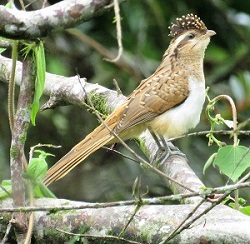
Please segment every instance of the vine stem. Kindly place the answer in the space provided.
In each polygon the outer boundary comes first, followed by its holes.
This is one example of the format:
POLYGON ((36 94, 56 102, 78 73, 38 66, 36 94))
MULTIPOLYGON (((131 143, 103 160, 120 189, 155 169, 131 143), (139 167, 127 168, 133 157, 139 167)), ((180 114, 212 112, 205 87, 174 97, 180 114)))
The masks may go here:
POLYGON ((18 41, 14 40, 12 44, 12 58, 11 75, 9 84, 8 95, 8 107, 9 121, 11 132, 13 132, 14 125, 15 109, 14 92, 15 94, 15 81, 16 63, 18 54, 17 49, 18 45, 18 41))
POLYGON ((114 6, 115 18, 116 26, 117 36, 118 48, 118 52, 117 57, 111 60, 109 59, 105 59, 106 61, 111 62, 113 63, 118 61, 121 57, 123 51, 122 38, 121 22, 120 11, 119 4, 118 0, 114 0, 114 6))
MULTIPOLYGON (((233 100, 230 96, 226 95, 220 95, 216 97, 211 101, 217 102, 221 99, 227 99, 230 104, 232 112, 233 122, 233 136, 234 146, 236 147, 238 144, 238 137, 236 132, 237 128, 237 110, 235 104, 233 100)), ((238 210, 239 210, 239 193, 238 189, 236 190, 235 191, 235 209, 238 210)))
POLYGON ((216 102, 222 99, 227 99, 230 104, 232 110, 233 124, 233 134, 234 142, 234 146, 237 146, 238 142, 238 139, 236 131, 237 129, 237 110, 235 104, 233 100, 230 96, 226 95, 220 95, 216 97, 210 102, 216 102))

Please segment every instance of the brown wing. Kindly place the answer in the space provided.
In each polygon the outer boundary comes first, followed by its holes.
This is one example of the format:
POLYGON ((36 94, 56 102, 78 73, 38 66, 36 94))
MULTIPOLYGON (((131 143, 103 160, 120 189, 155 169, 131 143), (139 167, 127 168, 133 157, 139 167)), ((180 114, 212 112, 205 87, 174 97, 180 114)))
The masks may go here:
POLYGON ((143 81, 135 91, 131 94, 129 98, 123 114, 119 122, 115 128, 115 132, 118 133, 131 127, 144 122, 149 121, 153 119, 157 116, 172 108, 181 103, 186 99, 189 94, 188 80, 185 76, 175 73, 174 75, 170 76, 159 74, 158 76, 154 75, 143 81))

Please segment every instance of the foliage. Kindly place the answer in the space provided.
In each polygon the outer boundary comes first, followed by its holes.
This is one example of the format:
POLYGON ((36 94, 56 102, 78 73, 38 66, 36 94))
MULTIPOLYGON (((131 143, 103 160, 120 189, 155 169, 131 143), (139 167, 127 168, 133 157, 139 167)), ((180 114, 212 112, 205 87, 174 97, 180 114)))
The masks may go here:
MULTIPOLYGON (((28 166, 27 172, 24 173, 24 178, 30 180, 34 190, 34 196, 37 197, 45 197, 54 198, 55 196, 42 182, 43 179, 47 171, 48 167, 46 160, 47 155, 48 156, 55 156, 53 155, 40 150, 36 150, 34 151, 40 154, 38 155, 40 156, 31 158, 31 159, 28 166)), ((0 193, 0 199, 3 199, 8 197, 11 196, 12 192, 11 180, 3 180, 1 184, 0 193)))
POLYGON ((41 150, 35 150, 34 152, 40 153, 39 154, 39 156, 35 158, 33 156, 30 161, 28 167, 27 172, 25 172, 24 177, 30 180, 33 186, 34 190, 34 196, 37 197, 50 197, 54 198, 55 196, 47 187, 46 188, 42 182, 42 181, 47 171, 48 167, 46 160, 47 156, 54 156, 53 154, 47 153, 41 150))
POLYGON ((23 56, 24 54, 24 60, 31 52, 33 53, 33 57, 35 61, 36 67, 36 74, 37 74, 35 86, 35 91, 31 114, 31 121, 34 126, 35 122, 36 116, 39 110, 40 106, 39 107, 40 102, 39 102, 43 92, 45 80, 46 66, 45 55, 44 46, 42 41, 38 41, 38 43, 34 42, 23 42, 24 47, 22 50, 23 56))
POLYGON ((248 148, 244 146, 240 146, 228 145, 229 146, 222 147, 220 148, 216 154, 216 155, 212 154, 212 159, 208 160, 209 164, 206 164, 204 168, 206 169, 208 165, 212 163, 213 163, 214 166, 218 166, 219 170, 233 181, 236 182, 239 178, 246 170, 246 169, 250 167, 250 153, 249 148, 248 148))
POLYGON ((0 193, 0 199, 3 199, 11 196, 12 190, 11 184, 11 180, 3 180, 1 184, 0 193))
MULTIPOLYGON (((247 123, 243 122, 241 126, 237 127, 237 110, 234 102, 230 96, 224 95, 220 95, 211 100, 207 94, 207 97, 209 102, 206 108, 206 113, 211 125, 210 132, 206 135, 209 139, 208 144, 210 147, 215 142, 219 148, 218 152, 211 155, 207 161, 203 169, 203 174, 211 164, 218 167, 221 173, 225 175, 234 182, 237 182, 242 174, 250 167, 250 152, 249 147, 241 146, 239 145, 240 141, 238 139, 238 132, 240 127, 244 127, 247 123), (214 129, 216 125, 220 125, 224 124, 231 128, 232 128, 231 137, 233 140, 233 145, 223 146, 224 143, 217 139, 214 133, 214 129), (212 113, 215 109, 215 104, 221 99, 225 99, 229 102, 231 107, 233 120, 226 120, 218 113, 213 116, 212 113)), ((235 192, 235 203, 233 204, 236 209, 239 209, 240 205, 239 198, 239 193, 238 188, 235 192)))

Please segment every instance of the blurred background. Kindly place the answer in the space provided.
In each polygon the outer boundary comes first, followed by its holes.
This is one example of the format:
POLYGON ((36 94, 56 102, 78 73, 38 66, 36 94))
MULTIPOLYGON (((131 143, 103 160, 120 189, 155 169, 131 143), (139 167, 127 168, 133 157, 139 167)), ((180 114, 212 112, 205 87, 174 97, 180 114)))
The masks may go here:
MULTIPOLYGON (((76 27, 80 32, 79 38, 70 34, 65 31, 51 34, 45 40, 47 71, 56 74, 67 76, 73 76, 79 73, 81 77, 86 77, 90 83, 98 83, 111 89, 116 89, 112 79, 116 79, 124 95, 129 95, 137 86, 142 79, 151 75, 159 64, 164 53, 170 42, 168 26, 178 17, 188 13, 194 13, 201 17, 208 28, 216 31, 217 35, 212 37, 205 56, 205 71, 206 83, 210 88, 208 95, 212 98, 220 94, 226 94, 232 96, 237 106, 239 123, 244 121, 250 117, 250 1, 240 0, 213 0, 195 1, 181 0, 176 1, 154 0, 132 0, 123 2, 120 6, 122 22, 122 39, 124 50, 122 57, 123 62, 119 65, 105 61, 102 53, 96 49, 96 43, 106 52, 116 55, 118 50, 116 36, 116 27, 114 21, 114 12, 110 10, 95 18, 76 27)), ((131 199, 133 183, 137 177, 141 177, 141 193, 148 197, 165 195, 169 193, 162 179, 153 173, 146 171, 133 162, 105 149, 101 149, 64 178, 57 182, 52 184, 50 188, 58 197, 84 201, 109 201, 131 199)), ((46 151, 55 154, 55 158, 49 157, 48 162, 52 165, 98 125, 97 119, 91 114, 79 107, 67 106, 39 113, 36 127, 31 126, 26 145, 27 156, 31 146, 42 143, 62 145, 61 149, 46 149, 46 151)), ((218 150, 217 146, 208 147, 208 139, 204 136, 197 136, 177 140, 174 142, 186 155, 192 168, 207 187, 215 187, 224 185, 228 178, 220 174, 217 169, 209 168, 204 176, 202 172, 204 164, 211 154, 218 150)), ((0 114, 0 180, 10 179, 9 162, 10 132, 7 111, 7 99, 8 85, 0 81, 0 95, 1 99, 0 114)), ((231 119, 231 109, 227 102, 223 101, 216 108, 216 112, 220 113, 225 119, 231 119)), ((200 125, 193 131, 209 130, 210 125, 203 112, 200 125)), ((246 135, 239 135, 241 145, 249 146, 250 138, 246 135)), ((228 144, 233 144, 233 140, 228 136, 218 136, 218 138, 228 144)), ((245 190, 240 190, 240 196, 250 200, 250 193, 245 190)), ((30 10, 40 8, 42 2, 38 1, 29 6, 30 10)), ((116 149, 132 157, 122 146, 117 145, 116 149)), ((140 153, 139 147, 131 140, 128 144, 140 153)), ((43 96, 42 103, 46 102, 49 97, 43 96)), ((215 129, 228 129, 221 125, 215 129)), ((249 123, 243 129, 250 129, 249 123)), ((4 55, 9 56, 8 50, 4 55)), ((0 4, 7 4, 4 0, 0 4)))

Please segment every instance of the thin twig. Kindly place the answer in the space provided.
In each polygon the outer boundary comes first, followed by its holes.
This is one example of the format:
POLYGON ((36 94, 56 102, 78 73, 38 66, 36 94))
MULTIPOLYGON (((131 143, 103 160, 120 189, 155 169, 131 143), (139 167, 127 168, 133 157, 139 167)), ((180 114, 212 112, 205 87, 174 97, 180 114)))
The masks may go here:
POLYGON ((185 223, 186 222, 191 218, 201 205, 205 202, 206 202, 206 199, 202 199, 193 209, 194 210, 190 211, 186 217, 171 233, 168 237, 166 241, 166 242, 172 239, 173 238, 183 230, 183 227, 185 223))
POLYGON ((6 229, 4 236, 0 243, 3 244, 9 243, 8 242, 8 237, 12 228, 12 224, 9 222, 6 229))
POLYGON ((243 178, 238 181, 238 184, 240 184, 250 179, 250 172, 243 177, 243 178))
POLYGON ((42 8, 45 8, 48 3, 48 1, 46 0, 44 0, 42 6, 42 8))
POLYGON ((118 151, 113 148, 108 147, 106 146, 101 147, 103 148, 110 151, 115 153, 123 157, 123 158, 130 159, 128 160, 133 161, 137 163, 139 163, 141 162, 125 154, 120 152, 121 151, 118 151))
MULTIPOLYGON (((25 239, 24 244, 30 244, 31 240, 31 238, 34 226, 34 213, 33 210, 30 214, 28 223, 28 227, 25 239)), ((28 186, 29 200, 29 206, 33 207, 34 205, 34 196, 32 184, 30 180, 29 179, 27 186, 28 186)))
MULTIPOLYGON (((79 29, 69 29, 65 31, 68 32, 68 33, 87 45, 92 48, 99 53, 105 58, 103 59, 115 59, 115 55, 100 43, 98 42, 94 39, 78 30, 79 29)), ((144 78, 142 74, 136 69, 131 65, 123 59, 119 59, 117 62, 113 63, 115 65, 121 69, 124 70, 130 75, 134 77, 139 81, 140 81, 144 78)))
POLYGON ((133 212, 130 217, 125 226, 124 226, 119 234, 119 237, 121 237, 125 232, 130 224, 133 220, 135 216, 140 209, 143 205, 141 196, 140 192, 141 186, 141 177, 137 177, 134 184, 133 189, 132 197, 137 198, 136 203, 136 207, 135 207, 133 212), (135 193, 136 187, 138 190, 138 198, 135 193))
POLYGON ((236 134, 237 128, 237 112, 235 104, 233 100, 230 96, 226 95, 220 95, 216 97, 211 101, 214 101, 215 102, 221 99, 225 99, 228 100, 231 106, 232 111, 233 123, 233 130, 234 142, 234 146, 236 146, 238 144, 237 133, 236 134))
POLYGON ((116 90, 118 94, 118 95, 122 94, 122 92, 116 79, 113 79, 113 82, 115 86, 116 90))
MULTIPOLYGON (((151 198, 142 198, 140 202, 144 205, 149 205, 164 204, 170 201, 174 201, 197 196, 201 196, 203 198, 209 197, 213 194, 230 193, 236 189, 240 189, 250 187, 250 182, 242 182, 240 183, 214 188, 208 188, 204 190, 182 194, 179 194, 167 196, 151 198)), ((77 206, 73 206, 69 204, 63 206, 57 207, 53 206, 31 207, 18 207, 0 208, 0 212, 20 212, 43 211, 59 211, 77 209, 86 209, 105 208, 119 206, 127 206, 136 204, 139 200, 129 200, 127 201, 122 201, 102 203, 86 203, 78 204, 77 206)), ((245 176, 241 179, 247 180, 245 176)), ((248 174, 248 179, 250 176, 248 174)))
POLYGON ((23 1, 24 0, 19 0, 19 2, 21 6, 22 10, 25 10, 25 5, 23 1))
MULTIPOLYGON (((167 242, 183 231, 183 230, 188 228, 197 220, 210 211, 216 206, 219 204, 227 197, 231 194, 231 192, 227 192, 225 193, 216 200, 218 201, 214 201, 210 206, 205 209, 200 213, 194 217, 195 218, 190 219, 191 217, 190 215, 189 220, 186 221, 184 225, 184 222, 183 225, 181 227, 177 227, 180 229, 176 230, 173 230, 175 231, 171 233, 171 235, 167 238, 166 242, 167 242)), ((202 201, 193 209, 196 211, 192 211, 193 213, 197 211, 199 206, 201 205, 202 201)))
POLYGON ((119 4, 118 0, 114 0, 114 6, 115 18, 117 34, 118 50, 118 52, 117 57, 111 60, 109 59, 105 59, 106 61, 111 62, 113 63, 118 61, 121 57, 123 51, 122 40, 121 22, 120 11, 119 4))
MULTIPOLYGON (((168 139, 168 141, 172 141, 180 139, 187 137, 196 136, 205 136, 209 133, 213 134, 217 134, 230 135, 233 133, 232 130, 218 130, 214 131, 208 130, 203 130, 205 131, 194 132, 182 135, 183 136, 180 136, 168 139)), ((250 130, 240 130, 238 131, 237 129, 237 133, 241 135, 250 135, 250 130)))
POLYGON ((31 147, 30 149, 29 156, 29 161, 33 158, 34 150, 38 147, 46 147, 59 148, 62 146, 60 145, 46 144, 40 144, 40 143, 36 145, 31 147))
POLYGON ((11 132, 13 132, 14 125, 15 107, 15 102, 14 98, 15 90, 15 82, 16 64, 18 52, 17 49, 18 45, 18 41, 13 41, 12 44, 12 62, 11 71, 11 75, 9 83, 8 98, 8 107, 9 121, 11 132))

